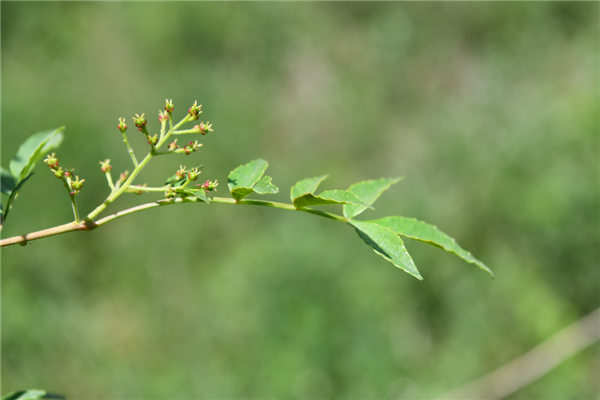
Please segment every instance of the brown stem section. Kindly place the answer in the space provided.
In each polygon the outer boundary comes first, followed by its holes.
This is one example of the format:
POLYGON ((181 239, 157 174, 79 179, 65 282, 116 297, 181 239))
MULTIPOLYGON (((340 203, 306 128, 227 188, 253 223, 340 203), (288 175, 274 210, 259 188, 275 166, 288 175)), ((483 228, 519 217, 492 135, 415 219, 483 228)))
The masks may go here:
POLYGON ((29 241, 74 231, 86 231, 94 229, 97 226, 93 223, 81 221, 77 223, 73 222, 47 229, 23 235, 16 236, 0 240, 0 247, 3 247, 17 244, 26 245, 29 241))

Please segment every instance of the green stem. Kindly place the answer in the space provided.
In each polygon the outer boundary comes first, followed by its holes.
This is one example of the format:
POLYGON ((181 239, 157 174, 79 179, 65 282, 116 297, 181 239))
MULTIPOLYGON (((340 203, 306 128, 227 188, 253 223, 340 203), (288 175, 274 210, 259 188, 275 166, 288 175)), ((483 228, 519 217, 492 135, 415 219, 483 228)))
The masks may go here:
POLYGON ((123 138, 125 140, 123 140, 127 148, 135 168, 139 167, 138 166, 138 162, 132 149, 129 143, 125 132, 122 132, 123 138))
MULTIPOLYGON (((187 197, 168 200, 161 200, 144 204, 121 211, 103 218, 95 222, 91 221, 88 214, 88 219, 82 221, 70 223, 36 232, 0 240, 0 247, 3 247, 18 244, 25 244, 29 241, 74 231, 90 231, 121 217, 145 210, 162 206, 183 203, 203 202, 199 199, 194 197, 187 197)), ((241 200, 237 201, 232 198, 212 197, 210 203, 217 203, 237 205, 251 205, 271 207, 285 210, 305 212, 342 222, 347 223, 348 219, 342 216, 317 210, 306 208, 297 208, 290 204, 281 203, 261 200, 241 200)))
POLYGON ((112 179, 111 173, 108 171, 105 172, 105 173, 108 184, 111 190, 111 192, 115 190, 115 187, 113 182, 112 179))

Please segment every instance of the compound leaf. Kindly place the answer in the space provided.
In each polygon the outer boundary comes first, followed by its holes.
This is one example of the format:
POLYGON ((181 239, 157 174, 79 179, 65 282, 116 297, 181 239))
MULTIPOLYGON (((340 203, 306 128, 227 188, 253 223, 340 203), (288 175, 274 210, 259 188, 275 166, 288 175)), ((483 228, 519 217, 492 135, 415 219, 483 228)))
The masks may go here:
POLYGON ((262 159, 258 159, 250 162, 248 164, 242 165, 230 172, 228 179, 228 185, 233 198, 239 200, 254 192, 253 187, 262 177, 268 166, 268 162, 262 159))
POLYGON ((31 136, 22 143, 13 159, 9 162, 9 168, 12 175, 18 182, 28 176, 35 166, 35 163, 45 154, 58 147, 61 143, 63 139, 63 133, 64 127, 37 133, 31 136))
POLYGON ((411 257, 406 249, 402 240, 394 231, 388 228, 372 222, 362 222, 351 220, 348 223, 355 228, 358 234, 368 245, 372 247, 375 252, 380 255, 388 261, 393 263, 397 267, 401 269, 420 280, 423 279, 416 267, 411 257))
POLYGON ((291 200, 294 201, 294 199, 304 194, 309 193, 313 193, 321 182, 329 176, 327 175, 321 175, 323 176, 314 177, 301 180, 296 183, 291 189, 291 200))
MULTIPOLYGON (((358 197, 366 204, 370 205, 373 204, 382 193, 393 185, 400 181, 403 178, 380 178, 382 179, 363 181, 350 186, 349 191, 353 193, 358 197)), ((368 207, 361 205, 350 204, 344 205, 343 210, 344 216, 348 218, 353 218, 363 212, 368 207)))
POLYGON ((293 205, 298 208, 322 205, 349 204, 354 204, 363 205, 367 207, 372 208, 351 192, 344 190, 330 190, 323 192, 317 196, 311 193, 307 193, 293 199, 293 205))
POLYGON ((441 231, 436 226, 411 218, 402 217, 396 216, 392 216, 376 220, 368 221, 392 230, 399 235, 434 245, 454 254, 468 262, 476 265, 487 272, 494 278, 493 273, 485 264, 473 257, 471 253, 463 249, 457 244, 455 240, 441 231))
POLYGON ((16 182, 14 178, 11 174, 10 172, 5 169, 0 167, 0 172, 1 174, 0 179, 0 183, 1 193, 8 194, 10 194, 13 190, 15 188, 16 182))

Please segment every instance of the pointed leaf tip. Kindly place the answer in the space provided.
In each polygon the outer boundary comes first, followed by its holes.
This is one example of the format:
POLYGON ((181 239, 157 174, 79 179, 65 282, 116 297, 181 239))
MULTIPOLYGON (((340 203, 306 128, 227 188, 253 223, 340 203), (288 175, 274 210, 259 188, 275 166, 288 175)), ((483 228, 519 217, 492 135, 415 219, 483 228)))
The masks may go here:
POLYGON ((358 236, 378 254, 401 269, 420 280, 424 280, 422 277, 405 247, 403 242, 397 234, 389 228, 381 226, 372 222, 362 222, 351 220, 348 223, 355 228, 358 236))
POLYGON ((446 234, 439 230, 436 226, 411 218, 392 216, 376 220, 368 221, 386 227, 397 233, 398 235, 421 241, 441 248, 456 255, 469 263, 473 263, 483 270, 489 273, 493 278, 494 274, 485 264, 473 257, 471 253, 465 250, 458 245, 455 240, 446 234))

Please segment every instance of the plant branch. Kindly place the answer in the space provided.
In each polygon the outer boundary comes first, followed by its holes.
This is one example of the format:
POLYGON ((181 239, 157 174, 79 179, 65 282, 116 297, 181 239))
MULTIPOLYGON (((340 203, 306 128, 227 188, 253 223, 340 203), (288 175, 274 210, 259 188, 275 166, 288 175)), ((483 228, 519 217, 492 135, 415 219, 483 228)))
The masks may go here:
MULTIPOLYGON (((144 204, 120 211, 116 213, 103 218, 95 222, 88 219, 80 222, 73 222, 55 227, 31 233, 0 240, 0 247, 4 247, 17 244, 25 245, 29 241, 75 231, 90 231, 121 217, 145 210, 162 206, 183 203, 197 203, 202 202, 199 198, 191 197, 186 198, 166 199, 144 204)), ((233 198, 213 197, 210 203, 217 203, 237 205, 248 205, 263 206, 293 211, 299 211, 313 214, 346 223, 348 220, 342 216, 317 210, 306 208, 297 208, 290 204, 260 200, 247 200, 245 199, 237 201, 233 198)), ((139 187, 143 190, 148 188, 139 187)))

